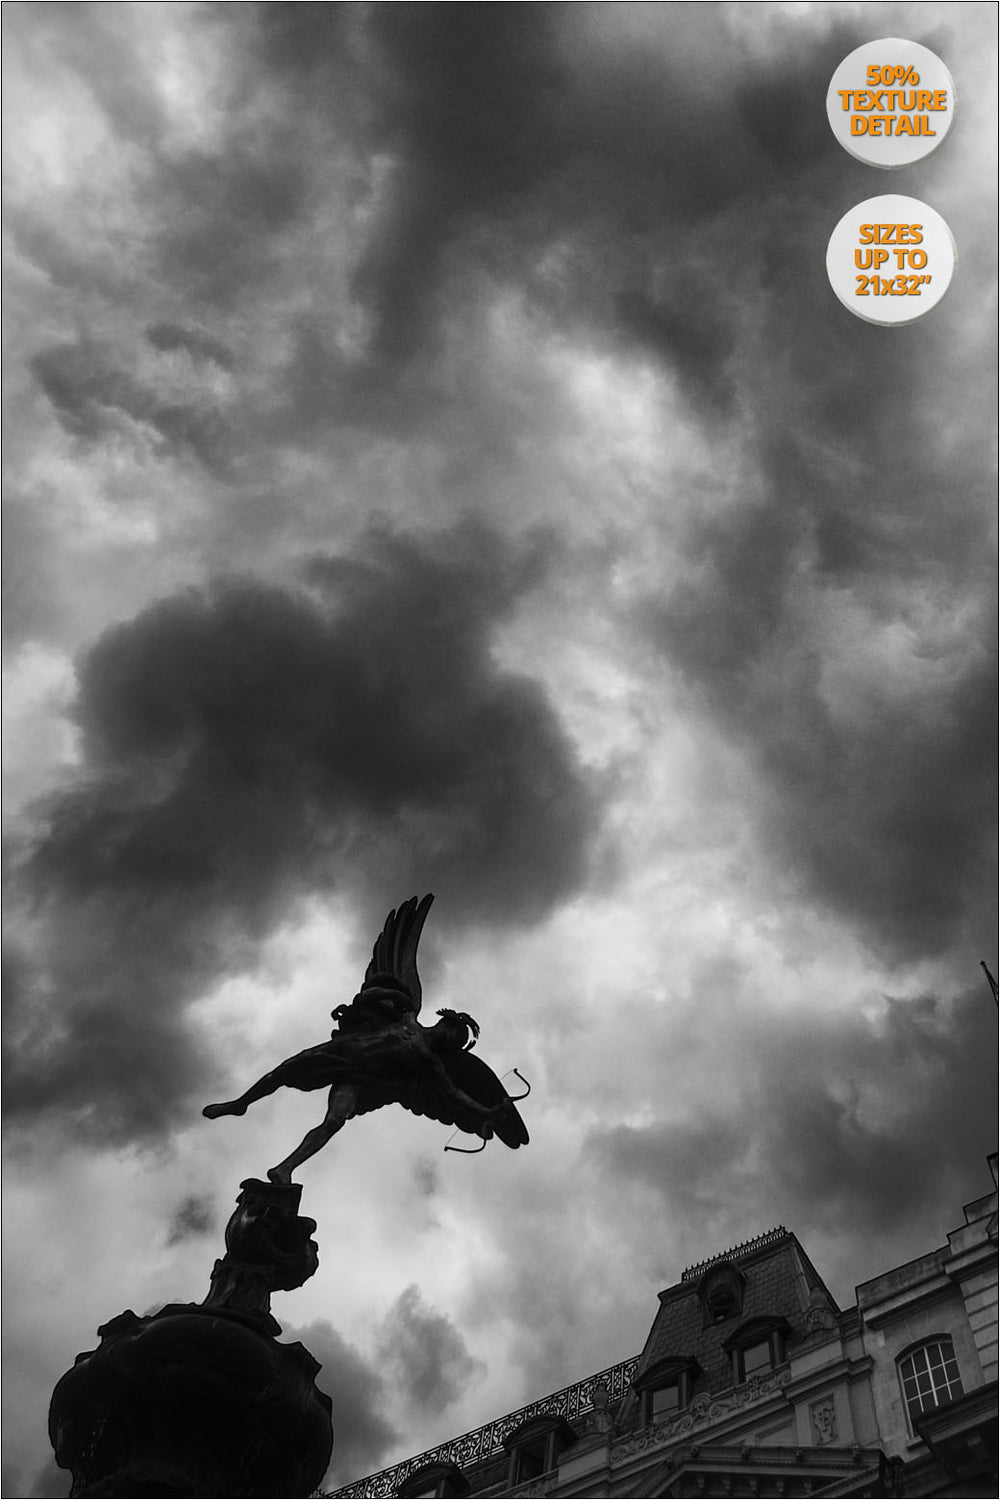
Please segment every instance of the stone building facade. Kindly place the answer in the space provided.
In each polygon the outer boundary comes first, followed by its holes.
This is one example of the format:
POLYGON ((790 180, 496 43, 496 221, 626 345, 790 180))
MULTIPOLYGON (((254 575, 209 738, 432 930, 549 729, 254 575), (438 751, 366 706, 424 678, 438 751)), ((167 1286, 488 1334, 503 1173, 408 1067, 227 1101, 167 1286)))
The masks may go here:
POLYGON ((858 1286, 857 1293, 865 1344, 872 1358, 872 1392, 886 1452, 905 1465, 912 1493, 963 1495, 996 1494, 996 1488, 976 1489, 984 1464, 996 1464, 998 1346, 997 1341, 997 1156, 989 1160, 994 1178, 993 1192, 964 1207, 965 1222, 949 1234, 946 1245, 858 1286), (950 1475, 955 1488, 936 1488, 941 1470, 950 1475))
POLYGON ((856 1306, 839 1309, 795 1236, 781 1226, 685 1270, 678 1284, 663 1290, 645 1347, 633 1357, 440 1446, 334 1492, 338 1500, 375 1496, 589 1497, 720 1496, 997 1496, 997 1161, 992 1157, 993 1191, 964 1208, 965 1222, 950 1234, 946 1245, 858 1286, 856 1306))

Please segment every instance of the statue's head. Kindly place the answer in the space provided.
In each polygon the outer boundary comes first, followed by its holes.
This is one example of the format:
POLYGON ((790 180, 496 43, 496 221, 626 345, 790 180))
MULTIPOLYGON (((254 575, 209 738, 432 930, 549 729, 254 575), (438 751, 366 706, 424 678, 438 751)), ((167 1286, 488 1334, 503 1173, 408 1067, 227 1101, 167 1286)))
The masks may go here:
POLYGON ((480 1034, 480 1027, 472 1016, 464 1012, 459 1012, 449 1009, 438 1009, 437 1014, 442 1017, 442 1023, 455 1031, 456 1037, 461 1037, 457 1044, 464 1050, 471 1050, 480 1034))

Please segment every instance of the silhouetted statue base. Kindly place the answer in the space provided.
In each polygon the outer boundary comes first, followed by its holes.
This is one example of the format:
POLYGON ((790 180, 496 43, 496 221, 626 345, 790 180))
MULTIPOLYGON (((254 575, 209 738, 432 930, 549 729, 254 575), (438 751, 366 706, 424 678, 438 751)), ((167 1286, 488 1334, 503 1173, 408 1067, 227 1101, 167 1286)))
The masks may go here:
POLYGON ((310 1495, 320 1484, 332 1454, 331 1400, 314 1385, 320 1366, 302 1345, 277 1343, 280 1326, 270 1313, 270 1293, 300 1286, 318 1267, 313 1220, 296 1216, 301 1188, 246 1180, 226 1232, 227 1253, 214 1267, 210 1293, 203 1304, 173 1304, 148 1317, 126 1311, 99 1328, 100 1347, 81 1355, 55 1388, 48 1425, 58 1464, 72 1471, 74 1497, 289 1497, 310 1495))

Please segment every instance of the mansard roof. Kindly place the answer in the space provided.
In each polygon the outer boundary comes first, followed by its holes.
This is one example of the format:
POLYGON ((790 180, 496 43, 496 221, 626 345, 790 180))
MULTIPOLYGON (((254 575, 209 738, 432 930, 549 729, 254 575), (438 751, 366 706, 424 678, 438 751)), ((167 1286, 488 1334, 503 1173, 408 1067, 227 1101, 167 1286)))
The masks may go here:
POLYGON ((813 1332, 812 1310, 819 1294, 832 1322, 840 1318, 840 1311, 794 1235, 780 1226, 687 1269, 678 1283, 659 1293, 660 1307, 639 1361, 637 1374, 640 1379, 648 1367, 670 1356, 697 1359, 702 1372, 698 1387, 711 1393, 731 1386, 734 1374, 727 1342, 734 1331, 758 1319, 761 1327, 784 1319, 789 1344, 806 1340, 813 1332), (712 1284, 731 1267, 740 1291, 727 1315, 720 1318, 710 1296, 712 1284))

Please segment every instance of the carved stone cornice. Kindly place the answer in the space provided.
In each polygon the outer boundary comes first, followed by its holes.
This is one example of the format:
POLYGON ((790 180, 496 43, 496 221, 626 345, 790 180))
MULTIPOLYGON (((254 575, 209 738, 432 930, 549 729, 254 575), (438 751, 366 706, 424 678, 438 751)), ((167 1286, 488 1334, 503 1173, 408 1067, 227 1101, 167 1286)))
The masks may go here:
POLYGON ((761 1377, 754 1377, 744 1385, 719 1395, 701 1394, 682 1412, 661 1422, 652 1424, 612 1447, 610 1457, 612 1465, 622 1463, 638 1455, 660 1448, 693 1432, 723 1421, 782 1392, 791 1383, 791 1372, 787 1367, 761 1377))

